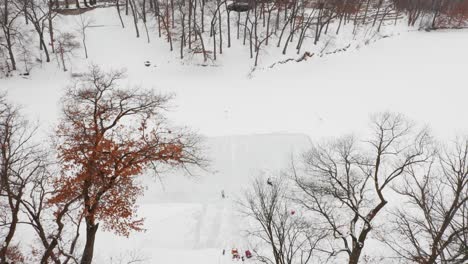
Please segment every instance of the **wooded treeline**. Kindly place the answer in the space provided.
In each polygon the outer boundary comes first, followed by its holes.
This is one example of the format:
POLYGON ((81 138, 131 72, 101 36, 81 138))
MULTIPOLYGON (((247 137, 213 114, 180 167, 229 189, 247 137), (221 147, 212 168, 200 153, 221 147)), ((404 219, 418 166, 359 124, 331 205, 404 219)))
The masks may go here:
POLYGON ((318 45, 323 35, 337 35, 344 30, 356 34, 360 28, 370 28, 379 32, 383 26, 390 26, 406 19, 409 26, 418 26, 424 28, 455 28, 464 27, 468 17, 468 1, 464 0, 279 0, 235 0, 234 2, 225 0, 147 0, 91 1, 27 0, 2 0, 0 11, 0 63, 2 72, 7 73, 17 70, 19 63, 24 74, 36 63, 50 63, 53 52, 60 66, 66 71, 66 57, 74 50, 83 45, 87 58, 86 31, 93 22, 86 16, 86 12, 96 7, 113 6, 122 27, 134 27, 136 37, 145 37, 149 43, 156 37, 167 42, 169 51, 178 51, 180 58, 197 55, 202 57, 204 61, 214 60, 237 40, 249 48, 250 57, 257 66, 260 51, 267 46, 276 46, 285 55, 291 48, 298 54, 304 53, 305 58, 307 49, 304 45, 318 45), (60 33, 55 28, 62 26, 57 18, 58 14, 78 15, 81 22, 73 29, 60 33))

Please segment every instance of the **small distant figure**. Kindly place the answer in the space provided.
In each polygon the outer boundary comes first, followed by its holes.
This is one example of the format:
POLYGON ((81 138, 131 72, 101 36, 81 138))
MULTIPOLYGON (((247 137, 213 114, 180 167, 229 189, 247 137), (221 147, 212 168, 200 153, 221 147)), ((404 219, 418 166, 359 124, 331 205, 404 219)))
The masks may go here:
POLYGON ((267 184, 271 186, 273 186, 273 184, 270 177, 269 179, 268 177, 267 182, 267 184))
POLYGON ((239 260, 240 258, 239 252, 238 252, 237 248, 233 248, 231 252, 232 254, 232 259, 236 259, 239 260))
POLYGON ((225 249, 223 249, 222 254, 223 255, 225 255, 225 249))
POLYGON ((246 261, 245 260, 244 256, 241 257, 242 262, 246 261))
POLYGON ((295 214, 295 210, 291 210, 291 215, 294 215, 295 214))
POLYGON ((224 200, 225 196, 225 193, 223 189, 221 192, 222 199, 223 198, 224 200))
POLYGON ((246 250, 245 253, 246 258, 250 259, 252 256, 252 254, 250 250, 246 250))

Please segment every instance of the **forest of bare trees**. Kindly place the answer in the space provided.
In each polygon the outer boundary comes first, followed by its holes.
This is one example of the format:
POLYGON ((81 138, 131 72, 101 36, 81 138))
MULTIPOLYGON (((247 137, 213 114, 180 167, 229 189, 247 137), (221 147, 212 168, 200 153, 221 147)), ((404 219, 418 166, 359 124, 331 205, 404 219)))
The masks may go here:
POLYGON ((83 46, 87 58, 88 50, 86 44, 86 31, 91 22, 86 16, 87 12, 95 8, 105 7, 115 9, 115 15, 121 26, 134 28, 136 38, 143 38, 150 42, 156 39, 167 42, 168 51, 177 52, 180 58, 201 57, 205 62, 215 60, 232 45, 232 41, 238 41, 247 47, 251 58, 256 67, 263 50, 268 46, 277 47, 284 54, 291 52, 307 55, 307 45, 317 45, 325 35, 338 35, 344 30, 350 30, 355 34, 361 28, 371 28, 378 32, 382 27, 395 25, 399 21, 405 21, 409 25, 428 29, 465 27, 468 16, 468 1, 462 0, 314 0, 274 0, 270 1, 242 0, 145 0, 91 1, 25 0, 2 0, 0 11, 0 69, 5 75, 17 70, 24 74, 28 74, 31 67, 38 63, 47 63, 55 58, 64 70, 67 70, 64 54, 83 46), (62 26, 59 19, 61 15, 79 16, 76 28, 58 32, 56 28, 62 26), (67 41, 75 38, 71 35, 77 35, 82 41, 67 41))

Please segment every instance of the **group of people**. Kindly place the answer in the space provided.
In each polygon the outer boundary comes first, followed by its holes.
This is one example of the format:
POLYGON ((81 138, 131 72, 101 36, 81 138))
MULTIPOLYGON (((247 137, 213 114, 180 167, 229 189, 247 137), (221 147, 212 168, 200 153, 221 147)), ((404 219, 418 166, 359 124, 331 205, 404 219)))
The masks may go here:
MULTIPOLYGON (((246 258, 248 259, 252 257, 252 254, 250 250, 246 250, 244 255, 242 255, 240 254, 238 249, 237 248, 233 248, 231 251, 232 259, 235 260, 242 260, 244 262, 246 258)), ((223 250, 223 255, 225 255, 225 250, 223 250)))

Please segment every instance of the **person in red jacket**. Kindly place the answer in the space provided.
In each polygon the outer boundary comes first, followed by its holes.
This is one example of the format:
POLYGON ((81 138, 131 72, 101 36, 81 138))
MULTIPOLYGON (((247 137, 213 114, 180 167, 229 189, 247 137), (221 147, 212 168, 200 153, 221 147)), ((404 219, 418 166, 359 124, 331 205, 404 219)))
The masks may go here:
POLYGON ((234 259, 239 259, 240 257, 238 250, 235 248, 233 248, 231 252, 233 260, 234 259))

